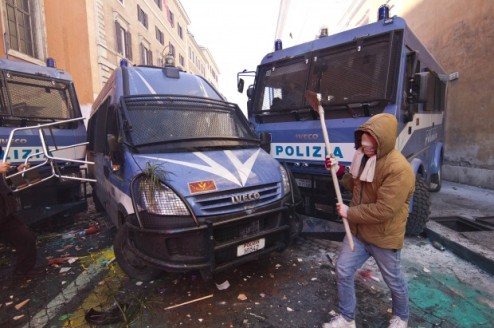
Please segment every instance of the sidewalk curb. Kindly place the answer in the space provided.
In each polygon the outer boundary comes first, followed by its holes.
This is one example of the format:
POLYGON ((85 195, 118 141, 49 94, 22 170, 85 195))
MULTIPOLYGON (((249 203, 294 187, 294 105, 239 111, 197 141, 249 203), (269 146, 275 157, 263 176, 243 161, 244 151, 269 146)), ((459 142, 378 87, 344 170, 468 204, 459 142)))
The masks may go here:
MULTIPOLYGON (((425 230, 427 237, 431 242, 436 241, 442 244, 447 249, 451 251, 456 255, 465 260, 477 266, 490 274, 494 275, 494 251, 484 247, 471 238, 466 237, 470 234, 457 232, 450 229, 434 221, 429 221, 425 230)), ((494 240, 494 231, 487 232, 476 232, 473 234, 487 236, 490 240, 494 240)))

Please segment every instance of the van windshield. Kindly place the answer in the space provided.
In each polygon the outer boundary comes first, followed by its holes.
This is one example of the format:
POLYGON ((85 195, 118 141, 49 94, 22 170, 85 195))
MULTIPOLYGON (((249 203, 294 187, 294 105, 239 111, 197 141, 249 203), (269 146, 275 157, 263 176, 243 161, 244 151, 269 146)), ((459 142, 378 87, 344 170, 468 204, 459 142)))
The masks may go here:
POLYGON ((200 148, 234 146, 251 146, 259 144, 257 137, 250 127, 247 120, 237 105, 221 101, 197 97, 190 97, 171 95, 156 95, 154 96, 132 96, 123 98, 122 105, 124 116, 124 129, 126 133, 126 141, 135 148, 148 147, 147 152, 160 151, 164 146, 168 150, 189 150, 193 148, 200 148))
POLYGON ((258 77, 256 81, 256 93, 253 111, 267 122, 289 120, 318 119, 312 116, 312 112, 304 97, 305 91, 309 90, 322 94, 321 104, 325 110, 328 118, 347 118, 359 116, 370 116, 383 110, 385 105, 393 100, 396 95, 396 83, 392 83, 397 78, 401 41, 401 31, 365 37, 345 44, 314 49, 311 53, 300 53, 288 59, 284 58, 259 67, 258 77), (307 117, 303 117, 304 113, 308 113, 307 117))
POLYGON ((22 125, 33 125, 36 123, 43 123, 74 118, 80 116, 78 106, 73 89, 73 84, 69 81, 40 76, 32 76, 20 73, 5 71, 2 77, 4 87, 1 90, 4 101, 0 102, 0 111, 1 121, 3 126, 8 125, 19 126, 15 122, 21 120, 23 121, 22 125))

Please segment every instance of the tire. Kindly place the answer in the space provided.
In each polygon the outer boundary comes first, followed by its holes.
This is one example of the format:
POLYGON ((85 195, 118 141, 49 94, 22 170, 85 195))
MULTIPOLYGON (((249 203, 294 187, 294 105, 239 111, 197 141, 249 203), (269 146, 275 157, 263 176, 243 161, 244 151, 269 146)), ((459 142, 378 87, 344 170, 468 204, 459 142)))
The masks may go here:
POLYGON ((159 276, 162 272, 161 270, 150 266, 144 261, 137 257, 131 250, 128 245, 129 241, 129 227, 124 223, 118 230, 114 240, 114 251, 116 259, 123 271, 131 278, 141 281, 147 281, 152 280, 159 276))
POLYGON ((434 192, 438 192, 441 190, 442 182, 442 165, 440 165, 437 173, 432 175, 431 176, 429 186, 429 191, 434 192))
POLYGON ((430 196, 427 184, 422 176, 418 175, 417 174, 415 186, 415 191, 413 195, 413 200, 412 211, 409 215, 407 220, 406 229, 406 234, 410 236, 415 236, 421 234, 424 230, 429 219, 430 211, 430 196))

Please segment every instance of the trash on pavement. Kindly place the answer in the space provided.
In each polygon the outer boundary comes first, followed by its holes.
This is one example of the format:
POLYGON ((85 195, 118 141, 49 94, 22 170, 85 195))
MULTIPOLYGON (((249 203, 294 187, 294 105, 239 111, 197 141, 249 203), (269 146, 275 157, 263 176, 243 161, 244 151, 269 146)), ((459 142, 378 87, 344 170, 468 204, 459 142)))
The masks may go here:
POLYGON ((98 325, 105 325, 117 323, 123 321, 125 312, 129 306, 126 304, 121 305, 117 304, 108 311, 99 311, 92 308, 85 314, 85 319, 88 323, 98 325))
POLYGON ((379 278, 372 275, 372 271, 370 269, 367 269, 359 271, 360 276, 362 276, 364 278, 368 278, 373 280, 377 282, 380 282, 380 280, 379 278))
POLYGON ((237 299, 242 301, 247 300, 247 296, 244 294, 242 293, 238 295, 237 299))
POLYGON ((213 297, 213 294, 211 294, 203 297, 188 301, 178 304, 166 307, 165 310, 167 310, 171 309, 185 305, 199 301, 213 297))
POLYGON ((27 299, 21 302, 16 305, 15 306, 16 310, 19 310, 31 300, 29 299, 27 299))
POLYGON ((228 281, 227 279, 225 282, 224 280, 224 282, 220 284, 216 284, 216 285, 219 291, 220 290, 225 290, 229 288, 230 286, 229 282, 228 281))
POLYGON ((444 251, 445 249, 443 245, 437 241, 433 241, 432 243, 433 247, 441 251, 444 251))

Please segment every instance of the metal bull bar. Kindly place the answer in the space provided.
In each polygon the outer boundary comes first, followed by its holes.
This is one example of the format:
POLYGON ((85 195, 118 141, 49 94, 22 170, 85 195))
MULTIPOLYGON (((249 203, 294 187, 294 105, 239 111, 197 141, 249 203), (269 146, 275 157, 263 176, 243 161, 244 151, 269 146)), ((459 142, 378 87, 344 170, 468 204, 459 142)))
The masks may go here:
MULTIPOLYGON (((16 132, 20 131, 37 129, 39 134, 41 144, 45 161, 32 167, 25 168, 20 172, 4 176, 4 179, 12 181, 15 186, 14 192, 20 191, 41 183, 55 177, 61 179, 77 180, 87 182, 96 182, 96 180, 87 178, 70 176, 62 174, 58 164, 59 162, 68 163, 66 162, 90 165, 94 165, 94 162, 85 161, 73 158, 67 158, 54 156, 54 153, 65 150, 72 149, 77 147, 86 146, 89 142, 80 143, 68 146, 58 147, 55 142, 52 127, 57 125, 70 123, 85 120, 81 117, 44 124, 40 124, 35 126, 16 128, 11 131, 2 161, 5 163, 10 150, 12 141, 16 132), (41 178, 37 170, 48 164, 51 166, 51 175, 41 178), (47 144, 46 140, 45 129, 49 130, 49 133, 53 142, 52 148, 47 144)), ((30 159, 35 156, 40 156, 39 152, 26 157, 24 164, 28 164, 30 159)))

